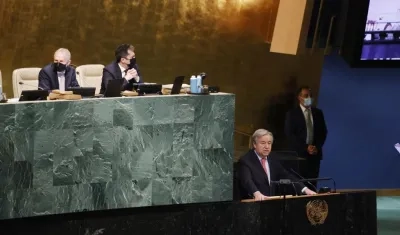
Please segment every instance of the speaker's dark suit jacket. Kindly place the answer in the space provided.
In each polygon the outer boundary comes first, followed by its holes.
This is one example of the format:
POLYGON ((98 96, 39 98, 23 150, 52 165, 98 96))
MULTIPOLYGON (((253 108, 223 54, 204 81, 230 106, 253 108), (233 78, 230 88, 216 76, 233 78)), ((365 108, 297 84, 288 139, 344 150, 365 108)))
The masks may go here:
MULTIPOLYGON (((280 195, 279 186, 276 182, 282 179, 289 179, 293 181, 298 179, 292 175, 284 169, 282 165, 276 160, 274 158, 272 152, 267 158, 269 166, 270 174, 270 178, 271 184, 269 183, 267 175, 263 168, 259 159, 254 150, 250 150, 247 154, 242 157, 239 162, 239 179, 241 187, 241 191, 246 192, 241 194, 242 199, 248 198, 252 198, 254 192, 259 191, 266 196, 271 196, 280 195)), ((294 185, 289 187, 296 187, 297 194, 301 194, 302 189, 305 187, 303 183, 295 183, 294 185)))
POLYGON ((286 116, 285 125, 285 133, 288 139, 290 149, 298 153, 299 157, 303 157, 321 160, 323 156, 322 150, 322 146, 324 145, 327 135, 327 129, 323 113, 320 109, 311 107, 311 111, 313 119, 313 128, 314 132, 313 141, 313 145, 317 147, 318 151, 317 155, 310 156, 307 151, 308 146, 306 142, 307 136, 307 129, 305 117, 303 111, 299 105, 288 112, 286 116))
POLYGON ((139 82, 138 82, 134 79, 132 79, 128 82, 127 80, 122 77, 122 72, 117 62, 115 61, 104 67, 103 71, 102 82, 101 87, 100 94, 104 94, 105 91, 107 87, 107 85, 110 80, 117 79, 124 79, 124 82, 121 88, 121 91, 127 90, 131 90, 133 89, 133 85, 136 83, 142 83, 143 81, 139 68, 137 64, 134 65, 133 68, 136 69, 139 77, 139 82))
MULTIPOLYGON (((40 70, 39 75, 39 89, 48 90, 54 90, 59 89, 59 83, 57 73, 54 69, 53 63, 46 65, 43 69, 40 70)), ((79 84, 76 78, 76 72, 74 68, 69 66, 67 66, 65 73, 65 87, 66 89, 70 87, 79 87, 79 84)))

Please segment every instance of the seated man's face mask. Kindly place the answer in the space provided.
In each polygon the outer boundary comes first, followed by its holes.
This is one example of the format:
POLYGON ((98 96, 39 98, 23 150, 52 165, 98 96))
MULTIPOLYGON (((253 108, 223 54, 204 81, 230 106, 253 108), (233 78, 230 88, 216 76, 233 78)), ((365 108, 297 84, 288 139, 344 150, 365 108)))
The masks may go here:
POLYGON ((59 62, 54 62, 53 65, 55 71, 60 72, 64 72, 66 69, 67 65, 59 62))

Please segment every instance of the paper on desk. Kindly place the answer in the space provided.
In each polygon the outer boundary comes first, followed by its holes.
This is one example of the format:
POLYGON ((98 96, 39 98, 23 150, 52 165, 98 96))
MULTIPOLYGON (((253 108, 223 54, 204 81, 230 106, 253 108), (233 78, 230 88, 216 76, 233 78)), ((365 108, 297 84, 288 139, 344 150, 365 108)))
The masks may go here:
POLYGON ((19 101, 19 98, 10 98, 9 100, 8 98, 8 103, 15 103, 19 101))
MULTIPOLYGON (((161 86, 163 87, 161 88, 166 89, 172 89, 173 85, 174 84, 166 84, 161 86)), ((181 89, 190 88, 190 85, 186 84, 182 84, 182 85, 181 89)))
POLYGON ((395 144, 394 146, 399 153, 400 153, 400 143, 395 144))

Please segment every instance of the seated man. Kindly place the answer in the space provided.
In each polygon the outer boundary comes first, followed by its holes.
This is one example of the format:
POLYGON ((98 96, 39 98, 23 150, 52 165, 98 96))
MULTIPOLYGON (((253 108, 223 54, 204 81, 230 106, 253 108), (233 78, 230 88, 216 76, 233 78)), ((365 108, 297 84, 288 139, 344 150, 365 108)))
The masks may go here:
MULTIPOLYGON (((242 187, 246 192, 257 200, 263 200, 270 196, 278 195, 278 193, 275 189, 277 185, 273 185, 273 181, 278 181, 282 179, 289 179, 293 181, 297 179, 287 172, 280 163, 274 160, 269 156, 272 148, 273 136, 271 132, 263 129, 259 129, 254 132, 252 139, 253 149, 241 158, 239 162, 239 173, 240 183, 242 187)), ((295 183, 296 191, 309 195, 317 194, 313 191, 312 191, 300 183, 295 183)))
POLYGON ((104 94, 107 87, 108 81, 115 79, 125 79, 121 88, 121 91, 128 90, 132 90, 134 83, 143 83, 141 78, 139 69, 136 63, 136 59, 133 45, 127 44, 121 44, 115 51, 115 61, 108 65, 104 68, 103 73, 100 94, 104 94))
POLYGON ((57 90, 65 91, 66 88, 75 87, 79 87, 76 77, 76 72, 74 68, 69 66, 71 62, 71 54, 69 50, 64 48, 59 48, 54 54, 54 62, 44 67, 39 73, 39 89, 46 90, 57 90))

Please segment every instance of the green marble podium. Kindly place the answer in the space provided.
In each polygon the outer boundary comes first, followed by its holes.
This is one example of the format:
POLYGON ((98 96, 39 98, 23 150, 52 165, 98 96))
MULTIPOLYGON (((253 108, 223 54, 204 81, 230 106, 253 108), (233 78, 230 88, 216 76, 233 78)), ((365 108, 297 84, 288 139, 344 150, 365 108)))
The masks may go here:
POLYGON ((0 104, 0 219, 4 219, 81 211, 138 207, 187 203, 208 202, 232 200, 232 192, 234 112, 235 95, 221 93, 212 95, 198 96, 187 95, 97 99, 88 99, 77 101, 49 101, 0 104))

